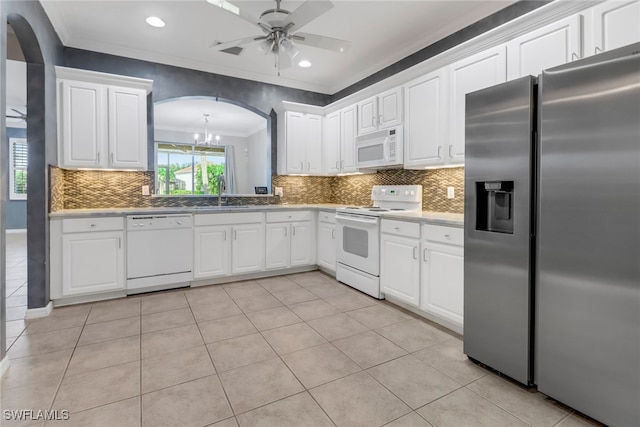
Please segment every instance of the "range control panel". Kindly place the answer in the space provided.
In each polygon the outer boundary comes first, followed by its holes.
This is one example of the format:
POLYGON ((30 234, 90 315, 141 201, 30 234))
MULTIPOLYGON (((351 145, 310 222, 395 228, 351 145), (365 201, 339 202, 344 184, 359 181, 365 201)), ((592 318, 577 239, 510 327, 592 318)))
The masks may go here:
POLYGON ((371 196, 372 201, 390 201, 413 202, 422 202, 422 185, 390 185, 388 186, 373 186, 371 196))

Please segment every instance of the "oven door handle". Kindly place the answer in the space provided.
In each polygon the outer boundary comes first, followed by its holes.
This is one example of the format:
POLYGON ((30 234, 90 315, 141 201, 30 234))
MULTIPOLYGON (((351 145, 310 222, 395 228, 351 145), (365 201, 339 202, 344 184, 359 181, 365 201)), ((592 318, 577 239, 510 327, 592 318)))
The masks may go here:
POLYGON ((378 222, 377 218, 373 219, 359 218, 348 216, 336 215, 336 220, 339 221, 347 222, 364 223, 374 225, 376 225, 378 222))

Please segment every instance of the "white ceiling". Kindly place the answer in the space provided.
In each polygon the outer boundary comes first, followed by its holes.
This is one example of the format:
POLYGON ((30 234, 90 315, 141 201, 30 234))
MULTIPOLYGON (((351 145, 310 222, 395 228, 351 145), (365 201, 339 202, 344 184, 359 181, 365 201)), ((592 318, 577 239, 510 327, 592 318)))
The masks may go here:
MULTIPOLYGON (((209 49, 214 40, 223 42, 263 34, 256 26, 203 0, 124 1, 114 0, 40 0, 64 45, 84 49, 298 88, 332 94, 465 27, 513 3, 518 0, 419 0, 407 1, 359 0, 355 1, 333 0, 334 8, 302 28, 302 31, 351 41, 350 49, 346 53, 338 54, 311 47, 298 45, 301 51, 298 59, 309 59, 313 65, 306 69, 295 66, 285 70, 278 76, 272 59, 259 53, 255 45, 249 45, 239 57, 209 49), (145 17, 160 16, 167 23, 164 28, 152 28, 145 23, 145 17)), ((275 7, 275 1, 229 0, 257 18, 263 10, 275 7)), ((283 0, 280 7, 293 11, 303 2, 283 0)))
POLYGON ((267 123, 266 119, 246 109, 232 104, 204 98, 184 98, 178 100, 156 103, 154 107, 154 129, 159 130, 186 132, 193 134, 198 133, 200 138, 204 138, 204 119, 203 114, 209 114, 208 132, 214 135, 218 134, 230 136, 247 137, 256 133, 261 130, 266 128, 267 123))

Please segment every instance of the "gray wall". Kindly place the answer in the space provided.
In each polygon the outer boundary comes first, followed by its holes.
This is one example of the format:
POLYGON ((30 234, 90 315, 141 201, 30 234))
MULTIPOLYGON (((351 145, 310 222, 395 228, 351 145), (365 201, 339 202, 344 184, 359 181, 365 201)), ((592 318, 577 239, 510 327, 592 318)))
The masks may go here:
MULTIPOLYGON (((44 307, 49 301, 48 252, 49 243, 48 206, 48 164, 55 161, 57 149, 57 141, 56 90, 54 66, 62 64, 62 45, 40 3, 36 1, 10 1, 2 0, 0 7, 0 75, 5 77, 7 53, 7 22, 11 22, 19 41, 27 63, 27 106, 29 114, 27 121, 27 137, 29 141, 29 158, 27 215, 28 271, 28 308, 44 307)), ((6 354, 5 341, 5 246, 3 238, 0 247, 0 302, 2 306, 0 318, 0 359, 6 354)), ((5 167, 0 172, 0 234, 4 234, 6 228, 7 194, 7 172, 5 167)), ((0 117, 0 144, 7 144, 6 120, 3 113, 0 117)), ((0 111, 6 111, 6 100, 3 94, 0 98, 0 111)), ((0 94, 6 93, 6 82, 3 77, 0 81, 0 94)), ((5 150, 0 150, 0 165, 5 165, 5 150)))
MULTIPOLYGON (((7 193, 6 214, 6 230, 21 229, 27 229, 27 200, 9 200, 10 186, 9 178, 7 178, 7 182, 6 189, 7 193)), ((9 156, 10 146, 8 142, 9 138, 26 138, 26 129, 20 128, 7 128, 7 143, 3 145, 5 160, 2 168, 6 168, 7 172, 10 172, 10 160, 9 156)))

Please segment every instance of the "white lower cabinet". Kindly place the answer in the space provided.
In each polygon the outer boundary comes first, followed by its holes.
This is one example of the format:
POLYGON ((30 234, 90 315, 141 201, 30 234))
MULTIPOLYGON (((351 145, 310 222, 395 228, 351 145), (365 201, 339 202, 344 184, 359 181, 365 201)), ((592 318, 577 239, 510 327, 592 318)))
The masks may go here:
POLYGON ((335 214, 321 211, 319 215, 317 237, 317 265, 322 268, 331 272, 336 272, 336 233, 335 214))
POLYGON ((265 267, 264 245, 265 235, 264 214, 257 212, 239 214, 235 213, 203 214, 194 216, 194 279, 203 279, 227 276, 233 274, 242 274, 262 271, 265 267))
POLYGON ((313 226, 313 214, 309 211, 298 211, 294 212, 267 212, 266 239, 266 269, 280 269, 315 264, 315 234, 313 226))
POLYGON ((82 296, 107 292, 123 291, 125 289, 124 248, 124 222, 121 216, 111 218, 89 218, 53 220, 51 224, 51 298, 56 299, 82 296))
POLYGON ((231 242, 229 238, 231 231, 231 227, 227 226, 206 226, 194 228, 194 279, 225 276, 230 274, 230 262, 231 242))
POLYGON ((380 276, 381 292, 405 303, 415 306, 419 306, 420 290, 420 263, 419 259, 420 243, 420 223, 381 219, 381 257, 380 276))
POLYGON ((464 265, 463 232, 462 228, 440 226, 425 224, 422 230, 423 240, 421 268, 422 284, 421 289, 420 308, 426 312, 435 316, 436 320, 441 319, 445 321, 445 326, 453 326, 461 331, 463 325, 464 287, 464 265))

